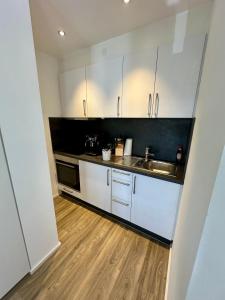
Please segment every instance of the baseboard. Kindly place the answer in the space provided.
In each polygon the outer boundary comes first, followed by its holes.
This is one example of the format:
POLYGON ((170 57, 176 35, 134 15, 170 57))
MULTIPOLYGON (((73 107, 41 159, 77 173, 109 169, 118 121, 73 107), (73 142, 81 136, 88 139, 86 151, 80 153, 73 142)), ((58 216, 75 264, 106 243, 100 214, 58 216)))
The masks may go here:
POLYGON ((38 270, 45 261, 57 251, 61 244, 61 242, 57 242, 59 243, 50 251, 49 252, 41 261, 32 268, 31 267, 30 273, 31 275, 38 270))
POLYGON ((169 253, 169 257, 167 271, 166 283, 165 294, 164 300, 168 300, 168 291, 169 281, 170 275, 171 265, 172 249, 174 248, 171 248, 169 253))
POLYGON ((59 196, 59 193, 57 193, 53 195, 53 198, 55 198, 59 196))

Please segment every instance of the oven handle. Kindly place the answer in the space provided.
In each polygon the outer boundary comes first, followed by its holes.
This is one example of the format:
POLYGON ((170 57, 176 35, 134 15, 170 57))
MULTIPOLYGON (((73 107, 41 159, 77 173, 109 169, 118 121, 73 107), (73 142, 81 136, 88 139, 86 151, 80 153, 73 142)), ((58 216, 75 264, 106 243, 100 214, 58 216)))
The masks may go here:
POLYGON ((75 169, 75 166, 64 163, 56 161, 56 164, 62 165, 70 168, 75 169))

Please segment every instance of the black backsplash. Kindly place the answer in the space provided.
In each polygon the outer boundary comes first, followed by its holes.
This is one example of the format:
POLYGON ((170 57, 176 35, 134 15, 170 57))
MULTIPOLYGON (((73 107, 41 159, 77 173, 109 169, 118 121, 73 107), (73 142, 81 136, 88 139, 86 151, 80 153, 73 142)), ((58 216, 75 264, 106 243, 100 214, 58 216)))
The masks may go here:
POLYGON ((75 154, 80 154, 84 152, 84 139, 86 134, 101 134, 104 138, 104 142, 105 144, 113 142, 115 137, 129 138, 133 138, 133 144, 132 155, 144 156, 145 147, 150 146, 155 154, 155 158, 161 160, 175 162, 176 160, 176 153, 178 145, 182 145, 184 149, 187 158, 191 140, 194 121, 194 119, 151 119, 129 118, 87 119, 49 118, 53 149, 55 151, 60 151, 75 154))

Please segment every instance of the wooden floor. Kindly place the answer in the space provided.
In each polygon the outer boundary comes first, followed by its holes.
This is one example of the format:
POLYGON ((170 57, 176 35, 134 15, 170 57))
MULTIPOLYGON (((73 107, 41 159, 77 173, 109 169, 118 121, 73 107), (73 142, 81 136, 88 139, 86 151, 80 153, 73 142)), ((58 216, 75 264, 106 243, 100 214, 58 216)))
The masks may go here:
POLYGON ((145 300, 163 300, 164 296, 169 250, 158 244, 122 226, 87 209, 62 198, 62 197, 55 198, 55 206, 58 228, 59 238, 62 244, 58 251, 32 275, 25 277, 4 299, 26 300, 37 299, 62 300, 66 299, 93 300, 118 300, 122 299, 145 300))

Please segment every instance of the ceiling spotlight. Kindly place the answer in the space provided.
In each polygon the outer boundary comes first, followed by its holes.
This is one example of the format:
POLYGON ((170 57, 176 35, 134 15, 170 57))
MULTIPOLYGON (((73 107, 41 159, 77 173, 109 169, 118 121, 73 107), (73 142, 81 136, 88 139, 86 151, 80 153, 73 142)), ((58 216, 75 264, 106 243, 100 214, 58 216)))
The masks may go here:
POLYGON ((63 30, 59 30, 58 33, 61 37, 64 37, 65 36, 65 32, 63 30))
POLYGON ((131 1, 129 0, 123 0, 124 3, 127 4, 131 1))

